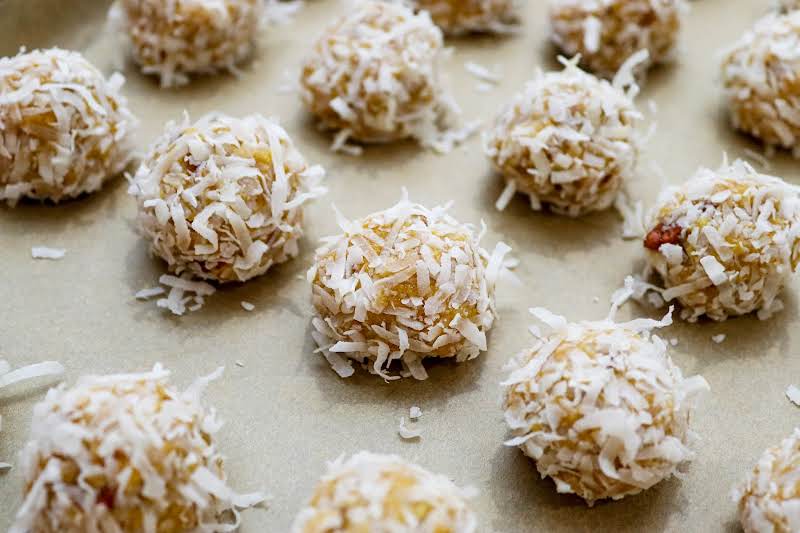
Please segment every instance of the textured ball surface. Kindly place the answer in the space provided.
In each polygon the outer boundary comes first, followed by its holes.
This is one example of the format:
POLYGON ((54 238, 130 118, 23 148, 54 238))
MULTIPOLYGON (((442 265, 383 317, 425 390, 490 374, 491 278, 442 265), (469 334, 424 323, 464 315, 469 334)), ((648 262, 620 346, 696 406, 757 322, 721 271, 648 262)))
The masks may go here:
POLYGON ((301 97, 307 108, 325 128, 339 131, 344 137, 367 143, 392 141, 413 137, 424 143, 430 143, 437 134, 439 125, 453 112, 453 105, 444 93, 439 77, 439 64, 443 49, 443 37, 426 12, 415 13, 400 3, 366 0, 332 24, 316 42, 311 53, 303 62, 301 76, 301 97))
POLYGON ((454 358, 458 362, 472 359, 487 349, 487 334, 495 321, 494 295, 495 283, 503 267, 503 258, 510 248, 500 242, 491 255, 482 248, 472 226, 455 221, 442 207, 431 209, 404 200, 393 207, 354 222, 339 220, 344 234, 328 238, 316 252, 315 261, 307 276, 312 288, 315 312, 313 336, 323 354, 342 377, 352 375, 353 369, 350 360, 362 363, 369 371, 386 379, 398 379, 388 371, 391 364, 399 360, 403 368, 401 375, 423 379, 427 376, 421 361, 425 358, 454 358))
POLYGON ((681 24, 681 13, 687 9, 687 3, 683 0, 550 0, 551 40, 569 57, 580 54, 582 64, 591 71, 602 77, 611 78, 631 55, 641 50, 647 50, 650 58, 639 66, 640 72, 650 65, 668 60, 673 52, 681 24))
POLYGON ((224 70, 235 72, 237 65, 251 55, 263 15, 263 0, 117 0, 110 13, 110 18, 118 30, 126 36, 133 59, 138 63, 145 74, 157 75, 163 87, 187 84, 189 80, 189 74, 209 74, 224 70))
POLYGON ((152 252, 166 261, 170 270, 178 274, 187 272, 196 277, 222 282, 248 280, 297 255, 299 238, 303 235, 303 211, 305 204, 326 192, 320 183, 324 173, 320 166, 309 167, 285 131, 276 123, 259 115, 252 115, 240 119, 213 112, 191 125, 187 115, 180 123, 169 122, 165 132, 152 146, 133 179, 129 191, 137 200, 139 208, 138 221, 142 234, 150 240, 152 252))
POLYGON ((611 319, 595 322, 568 323, 564 318, 538 308, 531 311, 551 329, 537 338, 532 348, 521 353, 509 364, 511 374, 505 382, 505 417, 514 437, 505 444, 519 447, 534 460, 542 477, 551 477, 559 493, 573 493, 583 498, 591 505, 594 501, 607 498, 619 499, 645 490, 674 474, 679 465, 691 459, 689 420, 696 394, 709 387, 702 377, 684 378, 668 356, 665 342, 649 330, 672 323, 669 316, 662 322, 640 319, 625 323, 614 323, 611 319))
POLYGON ((157 365, 148 373, 84 377, 74 386, 51 389, 44 400, 34 407, 30 441, 22 451, 20 464, 25 482, 25 496, 11 531, 15 533, 31 532, 158 532, 219 531, 231 523, 225 515, 238 522, 238 508, 254 505, 265 498, 260 494, 237 494, 227 486, 222 457, 216 448, 215 435, 221 426, 214 410, 202 405, 201 395, 207 384, 223 371, 198 380, 182 393, 169 384, 169 373, 157 365))
POLYGON ((428 11, 433 21, 447 35, 460 35, 468 33, 505 33, 513 30, 519 21, 518 6, 515 0, 414 0, 413 4, 418 8, 428 11))
POLYGON ((498 201, 498 208, 504 208, 516 191, 527 194, 534 209, 538 210, 545 206, 558 213, 575 216, 609 207, 616 197, 622 183, 633 176, 640 148, 638 126, 642 119, 632 99, 633 94, 623 91, 620 78, 613 84, 582 71, 572 62, 566 62, 562 72, 539 72, 514 99, 511 105, 498 116, 493 127, 484 137, 485 151, 507 183, 506 189, 498 201))
POLYGON ((58 202, 98 190, 108 178, 120 173, 130 161, 132 149, 132 135, 137 123, 121 93, 124 78, 117 72, 107 79, 79 53, 55 49, 22 52, 15 56, 0 58, 0 199, 12 205, 24 197, 58 202))
POLYGON ((662 278, 665 289, 662 295, 665 300, 677 299, 683 307, 681 317, 693 321, 704 315, 717 321, 755 311, 761 319, 766 318, 783 307, 777 296, 790 275, 797 267, 800 250, 800 201, 798 189, 777 178, 760 174, 742 160, 715 170, 702 168, 682 186, 668 188, 660 194, 647 225, 649 229, 644 243, 649 263, 662 278))
POLYGON ((763 18, 735 44, 725 52, 722 62, 722 80, 733 126, 738 129, 760 140, 769 147, 777 147, 791 150, 800 158, 800 10, 783 15, 769 15, 763 18))
POLYGON ((449 533, 474 533, 477 529, 477 518, 468 503, 474 491, 459 488, 445 476, 434 474, 397 456, 360 452, 347 459, 341 458, 329 464, 327 473, 320 479, 307 505, 298 515, 292 529, 292 533, 325 533, 333 531, 348 533, 368 532, 375 533, 401 533, 424 532, 449 533))
POLYGON ((781 443, 766 450, 744 482, 732 492, 732 500, 738 504, 739 518, 745 533, 791 533, 800 529, 800 486, 797 482, 797 478, 800 473, 800 430, 795 429, 792 435, 785 439, 781 443))

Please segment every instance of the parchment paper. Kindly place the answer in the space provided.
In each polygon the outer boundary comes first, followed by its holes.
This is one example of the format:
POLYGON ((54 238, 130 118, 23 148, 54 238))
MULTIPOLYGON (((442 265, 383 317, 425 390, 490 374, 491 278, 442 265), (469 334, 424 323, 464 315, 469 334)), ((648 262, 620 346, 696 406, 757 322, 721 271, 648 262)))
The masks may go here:
MULTIPOLYGON (((187 109, 195 118, 210 110, 279 116, 310 162, 326 166, 330 194, 310 208, 302 256, 249 283, 218 291, 201 311, 178 318, 132 297, 137 290, 155 285, 164 264, 148 257, 145 243, 133 232, 134 201, 126 195, 124 179, 116 179, 97 195, 54 207, 28 204, 0 211, 0 355, 15 366, 52 358, 65 364, 69 383, 81 374, 144 370, 161 360, 181 386, 223 364, 226 376, 210 388, 209 399, 227 422, 220 436, 231 484, 242 491, 262 487, 274 495, 269 509, 246 512, 242 531, 286 532, 329 459, 363 449, 398 454, 482 492, 476 503, 483 531, 512 533, 526 531, 737 531, 735 509, 727 494, 766 448, 789 434, 800 419, 800 411, 784 398, 784 387, 800 380, 797 281, 785 289, 786 309, 766 323, 749 316, 724 323, 677 324, 661 334, 680 341, 671 354, 687 375, 702 373, 713 387, 693 421, 702 438, 685 480, 671 479, 642 494, 590 509, 575 497, 557 495, 552 481, 539 479, 533 463, 516 450, 501 445, 507 435, 499 405, 504 362, 528 344, 529 306, 545 306, 572 319, 600 318, 606 314, 610 294, 642 260, 641 243, 620 240, 621 222, 612 211, 575 220, 531 212, 521 197, 500 214, 492 207, 502 187, 483 154, 477 136, 447 156, 432 155, 410 143, 368 149, 360 159, 328 152, 329 137, 317 133, 295 96, 278 91, 288 72, 293 78, 300 60, 326 23, 346 8, 336 0, 309 0, 290 25, 265 30, 256 58, 238 79, 228 76, 201 79, 185 89, 163 90, 128 64, 125 92, 142 123, 138 138, 142 149, 161 131, 163 123, 187 109), (309 289, 303 278, 318 238, 337 231, 330 203, 352 218, 392 205, 406 186, 413 199, 429 204, 456 201, 452 212, 463 221, 488 222, 487 247, 502 239, 513 246, 523 287, 501 286, 497 299, 500 318, 491 335, 489 352, 471 363, 432 365, 429 380, 387 383, 363 372, 343 381, 311 350, 309 289), (412 404, 422 407, 420 442, 402 442, 397 434, 398 422, 412 404), (67 248, 67 257, 57 262, 31 260, 30 249, 34 244, 67 248), (240 308, 241 299, 256 304, 251 314, 240 308), (710 340, 717 333, 728 334, 722 345, 710 340)), ((650 98, 656 102, 658 128, 631 189, 649 205, 663 180, 649 165, 658 164, 669 182, 682 182, 700 165, 717 166, 724 150, 734 157, 758 146, 729 130, 717 85, 716 51, 735 39, 768 9, 768 0, 701 0, 692 3, 677 64, 653 71, 639 100, 644 111, 650 98)), ((546 2, 533 0, 526 3, 521 34, 504 38, 476 37, 449 41, 455 51, 447 66, 450 84, 467 117, 489 121, 539 64, 552 69, 555 54, 547 43, 546 2), (504 72, 502 83, 482 94, 462 64, 469 59, 504 72)), ((0 0, 0 54, 14 54, 19 47, 59 46, 81 50, 106 73, 114 69, 116 42, 103 27, 108 3, 100 0, 0 0)), ((13 461, 26 439, 32 406, 47 388, 37 382, 1 394, 0 460, 13 461)), ((16 470, 0 477, 0 530, 9 527, 20 500, 22 482, 16 470)), ((771 172, 800 183, 797 163, 783 154, 771 160, 771 172)), ((621 316, 648 312, 630 303, 621 316)))

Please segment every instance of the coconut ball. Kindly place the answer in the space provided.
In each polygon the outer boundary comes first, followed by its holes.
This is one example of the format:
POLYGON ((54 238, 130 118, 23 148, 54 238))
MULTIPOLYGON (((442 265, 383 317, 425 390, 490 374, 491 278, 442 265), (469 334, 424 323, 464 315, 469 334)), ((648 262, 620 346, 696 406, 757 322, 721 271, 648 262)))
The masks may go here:
POLYGON ((613 85, 579 69, 573 61, 564 61, 565 69, 560 72, 538 72, 495 121, 494 127, 484 135, 485 152, 506 182, 506 187, 497 203, 498 209, 503 209, 517 191, 528 194, 533 209, 540 210, 545 205, 557 213, 573 216, 607 208, 612 204, 623 182, 633 177, 640 148, 640 137, 637 127, 642 119, 633 101, 636 91, 635 84, 630 85, 627 93, 622 86, 632 80, 620 76, 613 85))
POLYGON ((155 531, 162 532, 221 531, 239 521, 237 508, 249 507, 264 500, 262 493, 238 494, 227 486, 222 457, 215 443, 215 435, 221 426, 214 410, 203 405, 201 395, 207 384, 221 375, 222 369, 197 381, 182 393, 169 383, 169 372, 157 365, 148 373, 83 377, 71 388, 60 386, 49 391, 45 399, 34 407, 30 441, 21 452, 21 470, 25 482, 24 499, 11 529, 12 533, 109 531, 124 532, 155 531))
POLYGON ((112 7, 109 17, 118 31, 126 37, 133 58, 145 74, 159 76, 162 87, 181 85, 188 83, 190 74, 211 74, 224 70, 236 73, 236 65, 251 56, 263 16, 263 0, 117 0, 112 7))
POLYGON ((800 10, 783 15, 772 14, 763 18, 724 54, 722 62, 722 80, 732 123, 735 128, 760 140, 770 148, 777 147, 791 150, 800 158, 800 10))
POLYGON ((670 313, 661 321, 638 319, 625 323, 613 322, 613 312, 603 321, 571 323, 541 308, 531 311, 545 326, 544 333, 537 325, 531 330, 537 335, 533 346, 519 354, 509 363, 510 375, 505 382, 505 419, 514 436, 506 445, 518 447, 535 462, 540 475, 554 480, 558 493, 573 493, 585 499, 589 505, 604 498, 618 499, 641 492, 674 474, 679 466, 693 457, 689 446, 694 434, 689 430, 689 419, 698 393, 709 388, 706 381, 698 376, 685 379, 669 357, 666 343, 650 330, 671 324, 670 313))
POLYGON ((446 207, 427 208, 403 198, 397 205, 354 222, 340 218, 341 235, 328 238, 316 252, 314 264, 308 273, 315 311, 312 334, 321 352, 340 376, 348 377, 354 372, 351 361, 359 362, 371 372, 388 380, 400 377, 389 373, 389 366, 399 360, 403 368, 401 375, 424 379, 428 376, 421 362, 424 358, 454 358, 458 363, 472 359, 487 349, 487 335, 496 317, 494 298, 495 283, 503 270, 503 258, 510 248, 500 242, 491 254, 482 248, 472 226, 460 223, 446 213, 446 207))
POLYGON ((515 26, 519 21, 517 1, 513 0, 414 0, 415 7, 428 11, 433 21, 447 35, 460 35, 468 33, 505 33, 513 30, 515 26))
POLYGON ((649 58, 639 65, 639 72, 643 72, 647 67, 670 59, 679 33, 682 13, 688 9, 688 4, 683 0, 550 0, 551 40, 568 56, 581 55, 581 61, 589 70, 602 77, 612 78, 628 57, 641 50, 648 50, 649 58))
POLYGON ((644 242, 649 263, 662 278, 665 290, 661 293, 665 300, 677 300, 683 307, 680 315, 691 322, 704 315, 718 321, 755 311, 762 320, 784 307, 777 296, 790 274, 796 269, 800 252, 800 202, 797 188, 777 178, 760 174, 745 162, 739 160, 715 170, 700 168, 692 178, 680 187, 670 187, 661 193, 646 225, 649 229, 644 242))
POLYGON ((13 57, 0 57, 0 199, 13 206, 22 197, 58 202, 98 190, 107 179, 121 172, 131 159, 133 131, 137 123, 121 93, 124 77, 116 72, 107 79, 79 53, 55 49, 21 52, 13 57))
POLYGON ((292 529, 292 533, 325 533, 333 531, 348 533, 364 532, 379 533, 427 532, 446 533, 474 533, 477 529, 477 519, 468 502, 474 495, 475 490, 459 488, 445 476, 432 473, 395 455, 382 455, 365 452, 360 452, 345 460, 343 456, 328 465, 328 471, 318 483, 308 504, 297 516, 292 529))
POLYGON ((795 429, 792 435, 784 440, 778 445, 767 449, 745 481, 731 493, 733 501, 738 504, 739 518, 745 533, 790 533, 800 530, 800 485, 796 482, 800 471, 800 429, 795 429))
POLYGON ((443 36, 425 11, 416 13, 401 3, 368 0, 360 3, 329 27, 316 42, 311 53, 304 61, 300 79, 302 100, 311 113, 317 117, 324 128, 340 131, 335 144, 339 145, 349 138, 368 143, 387 142, 413 137, 426 144, 432 143, 440 125, 456 110, 445 93, 439 78, 439 63, 443 53, 443 36))
POLYGON ((298 254, 298 240, 303 234, 303 208, 309 201, 324 194, 325 189, 320 185, 324 172, 320 166, 309 167, 284 129, 275 122, 256 114, 239 119, 212 112, 192 125, 187 114, 181 122, 168 122, 164 133, 152 146, 133 179, 129 191, 139 202, 138 220, 141 233, 150 240, 152 252, 167 262, 169 270, 177 274, 186 272, 196 277, 221 282, 244 281, 264 273, 273 265, 284 262, 298 254))

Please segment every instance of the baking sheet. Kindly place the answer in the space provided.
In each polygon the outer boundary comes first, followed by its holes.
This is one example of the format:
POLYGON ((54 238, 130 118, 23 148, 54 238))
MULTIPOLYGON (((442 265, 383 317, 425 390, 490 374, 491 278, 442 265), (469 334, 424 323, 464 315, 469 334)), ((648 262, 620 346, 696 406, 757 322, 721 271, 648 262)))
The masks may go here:
MULTIPOLYGON (((540 480, 534 465, 520 451, 501 446, 507 435, 499 405, 505 360, 527 345, 528 306, 545 306, 574 320, 604 317, 610 294, 642 260, 641 244, 620 240, 621 222, 611 211, 575 220, 531 212, 521 197, 500 214, 493 206, 502 184, 492 173, 476 137, 447 156, 432 155, 410 143, 367 149, 360 159, 328 152, 329 138, 316 132, 294 95, 279 92, 286 73, 294 73, 311 40, 345 5, 335 0, 309 0, 290 25, 265 30, 257 57, 239 80, 229 76, 201 79, 185 89, 163 90, 129 66, 124 69, 131 108, 143 119, 138 141, 142 148, 160 132, 164 121, 187 109, 195 118, 210 110, 279 116, 309 161, 326 166, 330 195, 312 206, 300 257, 246 284, 218 291, 199 312, 176 318, 132 297, 137 290, 154 285, 163 268, 133 231, 134 203, 120 178, 94 196, 55 207, 31 205, 0 209, 0 355, 15 366, 51 358, 65 364, 69 382, 84 373, 138 371, 163 361, 181 386, 223 364, 227 374, 210 389, 209 400, 227 421, 220 438, 232 486, 243 491, 263 487, 273 495, 269 510, 246 511, 242 531, 286 532, 328 459, 363 449, 398 454, 482 492, 475 505, 484 531, 737 531, 735 509, 727 495, 764 450, 791 432, 800 414, 783 396, 784 387, 800 380, 797 280, 785 292, 786 309, 766 323, 747 317, 723 323, 676 324, 662 334, 680 340, 672 355, 687 375, 702 373, 713 387, 695 416, 694 427, 703 437, 685 480, 671 479, 642 494, 589 509, 576 497, 557 495, 550 480, 540 480), (429 380, 386 383, 363 372, 343 381, 311 350, 309 289, 302 278, 319 237, 336 232, 331 201, 354 218, 396 202, 403 185, 414 199, 429 204, 455 200, 453 213, 463 221, 487 221, 486 247, 502 238, 513 247, 524 288, 501 286, 496 297, 500 318, 491 334, 489 352, 468 365, 432 364, 429 380), (398 422, 412 404, 423 408, 421 441, 404 443, 397 435, 398 422), (31 260, 29 251, 34 244, 67 248, 67 257, 57 262, 31 260), (255 303, 256 310, 247 314, 240 306, 241 299, 255 303), (727 340, 717 346, 710 337, 725 332, 727 340)), ((768 8, 769 0, 702 0, 694 2, 684 32, 679 63, 653 72, 640 99, 656 101, 658 129, 642 162, 655 161, 670 182, 682 182, 700 164, 716 166, 725 150, 733 157, 758 146, 732 132, 725 121, 716 80, 716 50, 733 40, 768 8)), ((446 65, 451 86, 467 117, 489 120, 539 65, 553 66, 543 1, 528 1, 524 8, 523 31, 517 36, 464 38, 450 41, 455 51, 446 65), (486 94, 462 66, 468 59, 504 72, 502 83, 486 94)), ((114 39, 103 29, 107 2, 99 0, 0 0, 0 54, 12 54, 20 47, 58 46, 80 50, 108 74, 115 64, 114 39)), ((47 387, 27 385, 1 393, 0 459, 15 461, 28 430, 31 407, 47 387)), ((8 528, 20 500, 21 480, 14 470, 0 477, 0 530, 8 528)), ((637 196, 652 202, 662 179, 642 163, 638 180, 630 186, 637 196)), ((781 154, 771 161, 771 172, 799 184, 798 163, 781 154)), ((645 312, 628 304, 621 315, 645 312)))

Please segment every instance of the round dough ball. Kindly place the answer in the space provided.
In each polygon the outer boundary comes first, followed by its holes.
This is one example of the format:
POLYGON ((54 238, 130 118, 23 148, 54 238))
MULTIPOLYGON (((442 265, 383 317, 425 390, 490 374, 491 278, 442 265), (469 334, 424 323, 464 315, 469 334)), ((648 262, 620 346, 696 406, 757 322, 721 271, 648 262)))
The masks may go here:
POLYGON ((487 349, 487 334, 495 319, 494 295, 495 283, 503 268, 503 258, 510 249, 500 242, 491 255, 479 245, 480 236, 476 236, 471 225, 460 223, 447 214, 445 206, 429 209, 404 199, 397 205, 354 222, 339 218, 343 234, 329 238, 316 252, 314 264, 308 273, 316 315, 312 322, 315 329, 312 334, 322 353, 341 377, 348 377, 354 372, 350 359, 359 362, 371 372, 388 380, 400 377, 389 373, 391 363, 399 360, 404 370, 401 375, 424 379, 428 376, 420 361, 425 358, 454 358, 458 363, 472 359, 487 349))
POLYGON ((34 51, 0 59, 0 187, 0 198, 13 206, 22 197, 58 202, 98 190, 107 179, 123 171, 130 160, 133 146, 132 135, 137 123, 120 91, 125 79, 115 72, 107 79, 79 53, 55 49, 34 51))
POLYGON ((152 252, 167 262, 169 270, 177 274, 186 272, 196 277, 221 282, 244 281, 264 273, 273 265, 284 262, 298 254, 298 240, 303 234, 303 210, 306 203, 326 192, 320 184, 324 172, 320 166, 309 167, 284 129, 276 123, 257 114, 239 119, 212 112, 192 125, 186 115, 181 123, 169 122, 164 133, 149 150, 132 181, 129 191, 139 202, 138 220, 141 232, 150 240, 152 252))
POLYGON ((672 54, 680 30, 682 13, 689 8, 684 0, 550 0, 551 40, 569 57, 581 54, 581 63, 597 75, 608 78, 613 77, 628 58, 640 50, 648 50, 649 56, 647 60, 639 64, 637 72, 642 72, 651 65, 667 61, 672 54))
POLYGON ((681 317, 693 322, 703 315, 718 321, 755 311, 762 320, 784 307, 777 296, 787 279, 796 268, 800 257, 800 201, 797 187, 789 185, 777 178, 760 174, 744 161, 735 161, 731 166, 724 165, 716 171, 700 168, 693 177, 680 187, 670 187, 661 193, 646 225, 649 229, 644 242, 649 263, 662 278, 665 289, 662 294, 665 300, 677 299, 683 307, 681 317))
POLYGON ((797 52, 800 48, 800 10, 784 15, 769 15, 763 18, 725 53, 722 62, 722 80, 733 126, 739 130, 757 138, 769 147, 778 147, 791 150, 800 158, 800 56, 797 52))
POLYGON ((325 533, 333 531, 345 533, 367 532, 374 533, 404 533, 425 532, 448 533, 474 533, 477 529, 477 519, 468 502, 474 495, 475 490, 459 488, 445 476, 431 473, 397 456, 360 452, 345 460, 343 456, 329 464, 327 472, 318 483, 306 508, 300 511, 293 525, 292 533, 325 533))
POLYGON ((510 364, 511 374, 505 382, 505 419, 513 434, 507 445, 520 447, 525 454, 533 459, 541 476, 552 478, 559 493, 573 493, 584 498, 590 506, 597 500, 608 498, 618 499, 641 492, 674 474, 679 465, 691 459, 689 419, 698 393, 709 388, 703 377, 684 378, 667 353, 667 344, 649 330, 671 324, 670 314, 661 322, 641 318, 627 323, 615 323, 612 316, 602 321, 569 323, 562 317, 537 307, 531 311, 551 330, 542 334, 536 327, 531 330, 539 333, 533 347, 519 354, 510 364))
POLYGON ((484 136, 485 152, 508 184, 496 205, 503 210, 517 190, 528 195, 533 209, 540 210, 545 204, 554 212, 571 216, 576 216, 609 207, 616 197, 622 183, 633 176, 640 148, 640 136, 637 128, 642 118, 633 101, 635 86, 626 94, 619 79, 614 85, 582 71, 571 60, 561 72, 537 72, 536 76, 498 117, 493 128, 484 136))
POLYGON ((438 126, 454 112, 454 107, 444 93, 439 74, 439 64, 443 51, 443 37, 426 12, 415 13, 401 3, 366 0, 335 22, 316 42, 312 52, 303 63, 300 82, 302 100, 311 113, 317 117, 324 128, 341 132, 337 144, 349 138, 368 143, 388 142, 413 137, 424 143, 431 143, 438 132, 438 126))
POLYGON ((778 445, 767 449, 745 481, 733 491, 732 498, 738 505, 739 518, 745 533, 792 533, 800 529, 800 485, 796 482, 800 471, 800 429, 795 429, 792 435, 784 440, 778 445))
POLYGON ((125 36, 133 58, 145 74, 159 76, 162 87, 182 85, 188 83, 190 74, 211 74, 224 70, 236 73, 236 66, 250 56, 263 18, 264 0, 117 0, 112 7, 110 18, 119 32, 125 36))
POLYGON ((207 384, 221 375, 222 369, 207 377, 199 379, 182 393, 169 383, 169 372, 157 364, 152 371, 144 373, 83 377, 71 388, 60 386, 49 391, 45 399, 34 407, 30 441, 21 452, 21 469, 25 484, 25 496, 11 531, 15 533, 34 531, 40 533, 126 532, 155 531, 162 532, 219 531, 230 522, 226 515, 264 500, 263 494, 237 494, 227 486, 222 457, 216 447, 215 436, 221 425, 214 410, 202 404, 201 395, 207 384))
POLYGON ((513 30, 515 26, 519 21, 517 1, 513 0, 414 0, 413 4, 418 8, 428 11, 434 23, 447 35, 460 35, 468 33, 505 33, 513 30))

